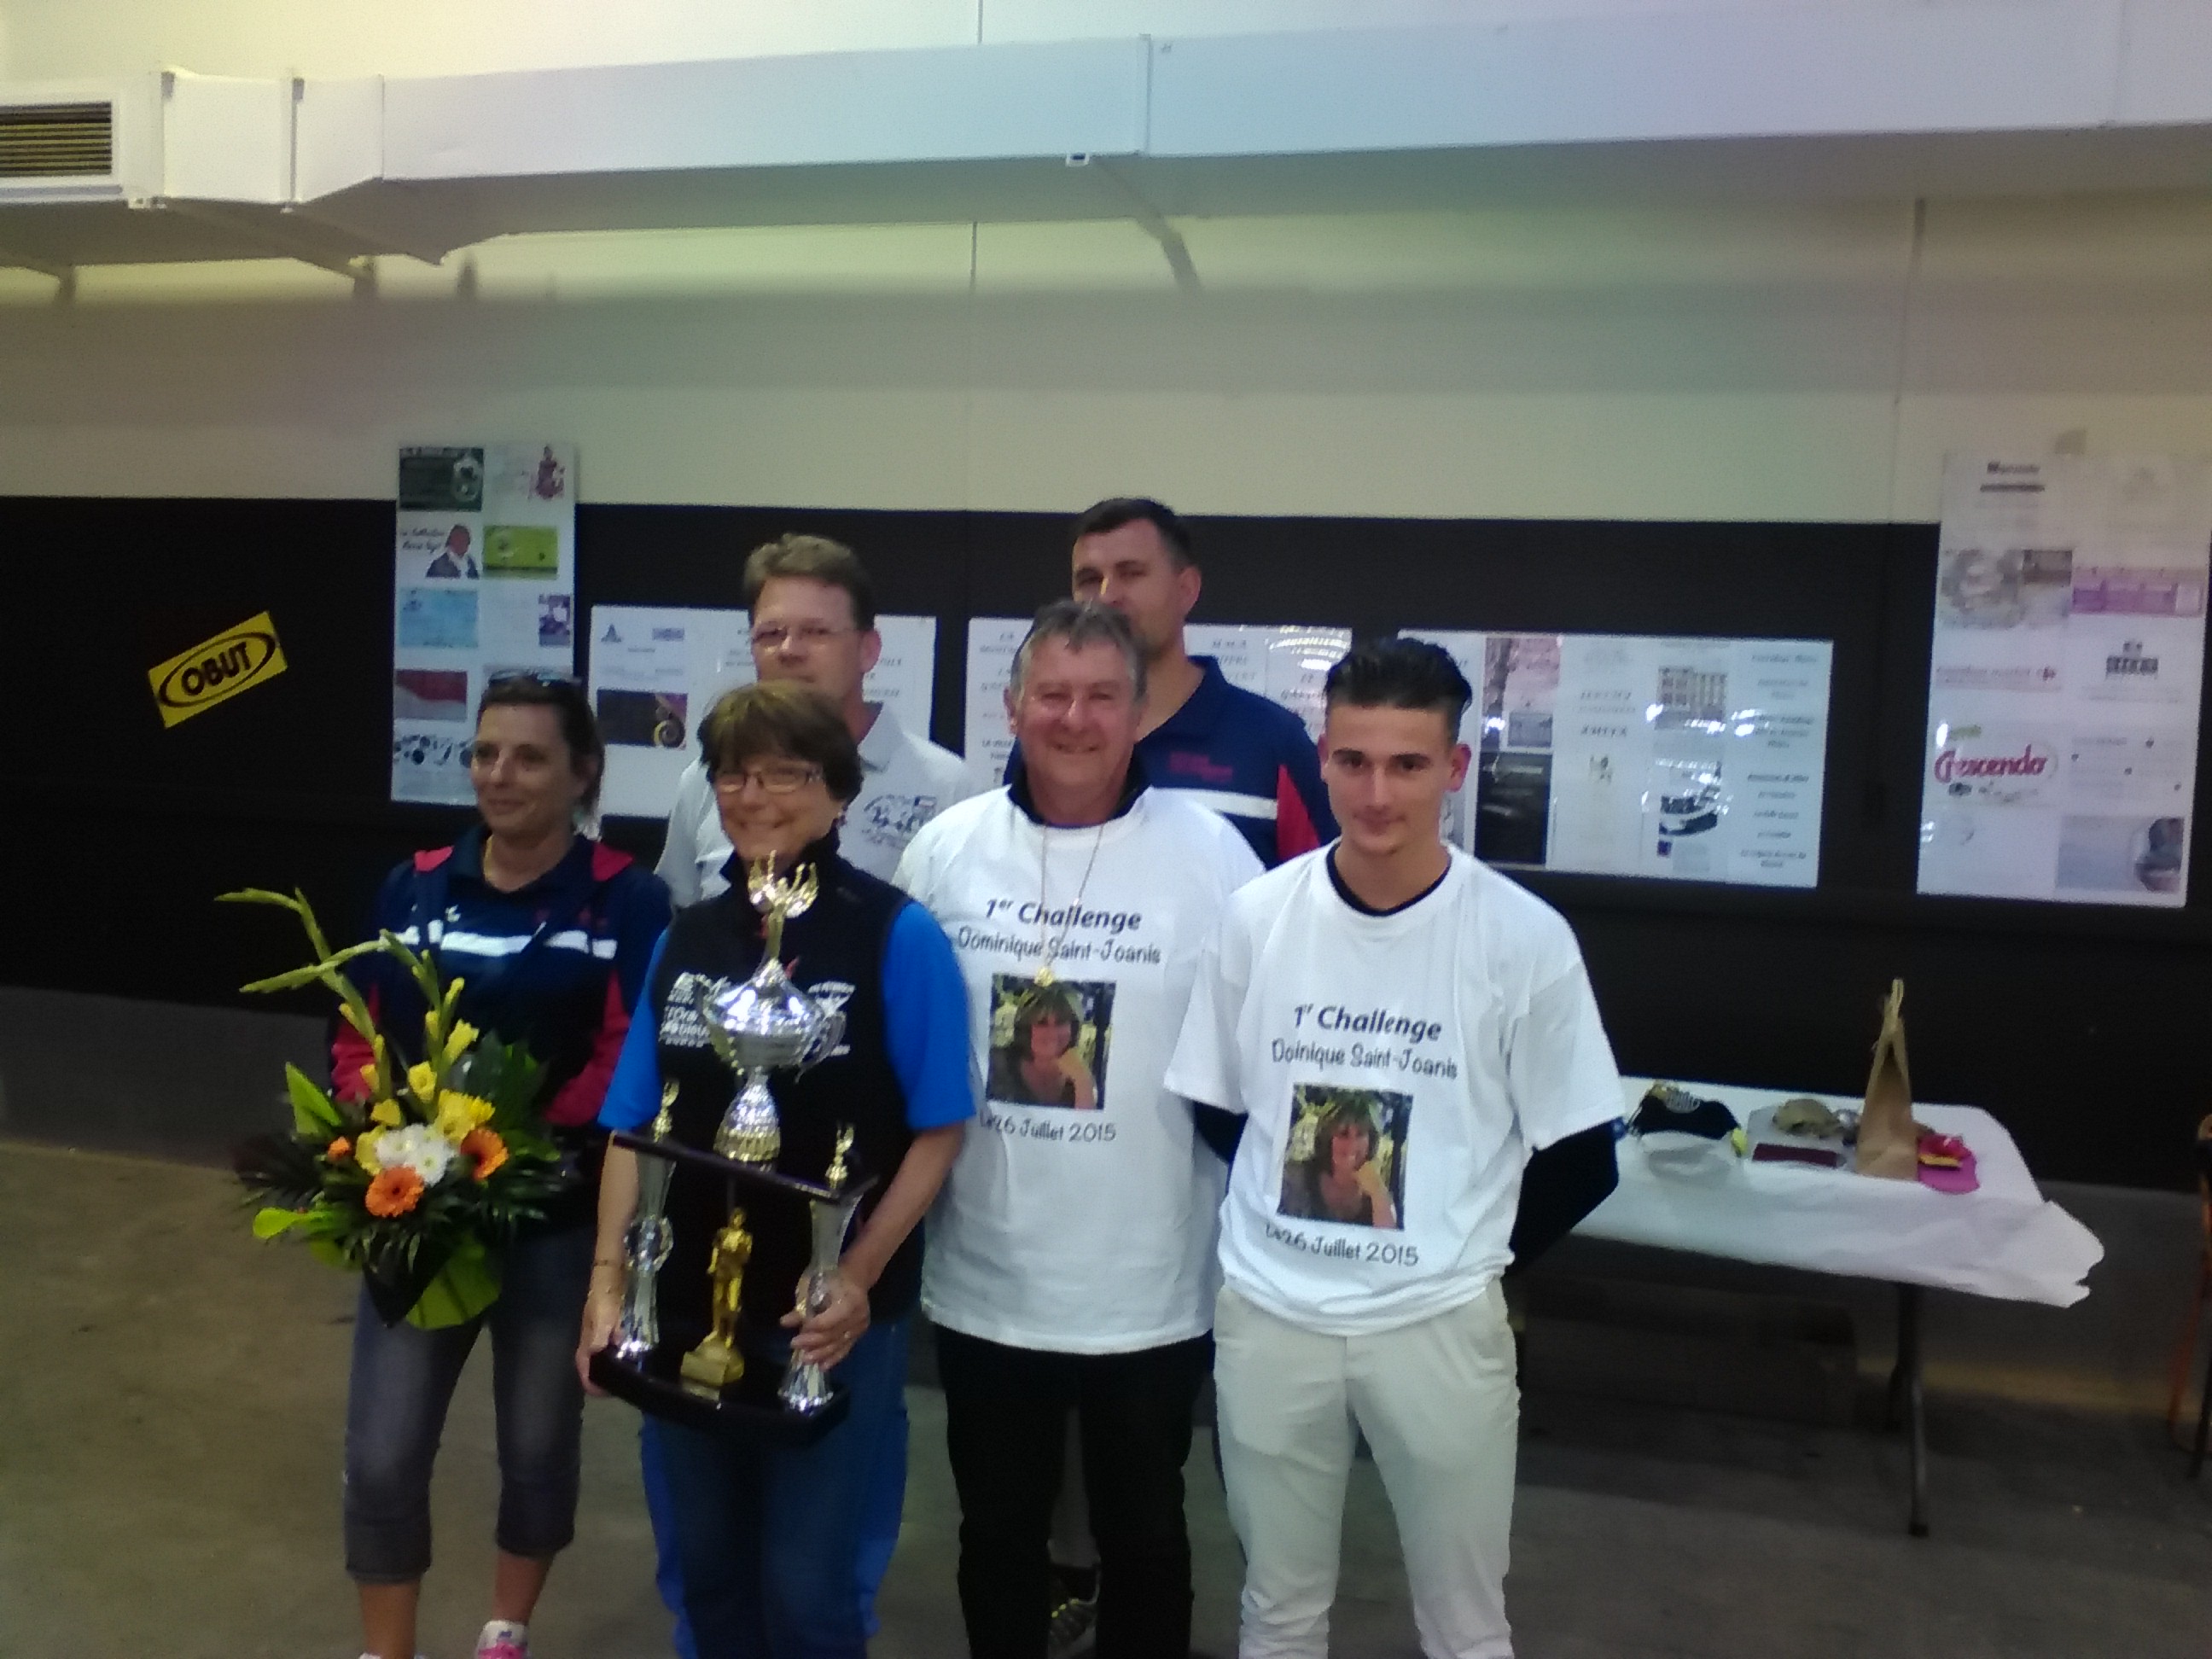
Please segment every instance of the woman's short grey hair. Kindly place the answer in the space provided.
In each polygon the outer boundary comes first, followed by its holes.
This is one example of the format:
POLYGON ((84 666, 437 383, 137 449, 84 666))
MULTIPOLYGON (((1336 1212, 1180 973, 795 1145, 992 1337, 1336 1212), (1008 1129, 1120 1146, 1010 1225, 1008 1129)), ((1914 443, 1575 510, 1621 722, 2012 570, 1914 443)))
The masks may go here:
POLYGON ((1127 621, 1120 613, 1097 602, 1069 599, 1052 601, 1039 610, 1014 659, 1010 678, 1009 696, 1018 700, 1034 652, 1042 643, 1058 640, 1074 651, 1104 643, 1121 650, 1129 667, 1134 701, 1142 702, 1146 691, 1146 668, 1143 650, 1127 621))

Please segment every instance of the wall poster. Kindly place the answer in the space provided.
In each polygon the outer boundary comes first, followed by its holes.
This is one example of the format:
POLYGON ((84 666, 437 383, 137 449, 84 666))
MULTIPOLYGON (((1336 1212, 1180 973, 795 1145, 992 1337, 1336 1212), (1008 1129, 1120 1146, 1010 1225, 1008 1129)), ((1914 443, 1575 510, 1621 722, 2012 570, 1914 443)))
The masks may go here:
POLYGON ((395 559, 392 799, 468 805, 474 799, 467 772, 475 705, 489 681, 511 672, 568 676, 574 672, 574 447, 535 443, 402 448, 398 459, 395 559))
POLYGON ((1449 651, 1477 693, 1461 736, 1477 752, 1468 787, 1448 802, 1447 836, 1486 862, 1582 872, 1806 888, 1817 884, 1832 645, 1814 641, 1407 630, 1449 651))
POLYGON ((1953 456, 1946 468, 1931 659, 1917 886, 1920 892, 2172 908, 2185 903, 2197 744, 2208 566, 2212 561, 2212 459, 2054 457, 2022 462, 1953 456))
MULTIPOLYGON (((610 814, 665 818, 672 807, 678 777, 697 752, 696 734, 701 718, 723 692, 755 680, 748 613, 742 609, 596 605, 589 617, 589 690, 609 753, 601 810, 610 814)), ((927 736, 933 708, 936 628, 934 617, 878 615, 876 626, 884 643, 878 662, 864 681, 864 694, 909 731, 927 736)))

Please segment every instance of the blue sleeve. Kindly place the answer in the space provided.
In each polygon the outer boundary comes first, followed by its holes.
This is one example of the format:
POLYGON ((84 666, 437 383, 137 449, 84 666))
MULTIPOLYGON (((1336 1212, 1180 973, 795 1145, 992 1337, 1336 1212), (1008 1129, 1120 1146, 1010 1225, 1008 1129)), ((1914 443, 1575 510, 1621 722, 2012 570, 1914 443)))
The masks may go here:
POLYGON ((634 1130, 650 1121, 659 1109, 659 1081, 657 1050, 659 1009, 640 1002, 644 988, 653 982, 666 945, 665 929, 653 945, 638 981, 638 994, 629 1001, 634 1014, 598 1115, 598 1122, 611 1130, 634 1130))
POLYGON ((887 1055, 906 1097, 908 1127, 919 1133, 972 1118, 975 1110, 969 1046, 969 1010, 965 982, 950 943, 933 917, 921 905, 909 902, 895 916, 886 946, 883 988, 887 1055))
POLYGON ((625 1012, 634 1012, 658 957, 672 915, 668 888, 658 876, 634 867, 617 931, 615 969, 625 1012))
MULTIPOLYGON (((379 951, 355 959, 344 970, 364 996, 374 999, 380 1024, 398 1030, 411 1012, 419 1024, 421 1002, 413 983, 389 955, 379 951)), ((418 873, 410 858, 396 865, 381 884, 364 938, 374 938, 383 932, 403 933, 412 922, 418 873)))
POLYGON ((1301 721, 1292 716, 1282 763, 1307 811, 1322 845, 1336 838, 1339 833, 1319 768, 1317 748, 1301 721))

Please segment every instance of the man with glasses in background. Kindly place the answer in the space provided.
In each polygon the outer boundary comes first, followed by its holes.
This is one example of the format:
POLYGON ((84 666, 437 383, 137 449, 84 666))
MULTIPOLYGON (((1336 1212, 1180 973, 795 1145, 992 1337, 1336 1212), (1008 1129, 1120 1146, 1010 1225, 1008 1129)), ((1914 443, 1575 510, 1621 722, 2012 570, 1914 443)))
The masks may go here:
MULTIPOLYGON (((889 880, 913 834, 948 805, 976 792, 961 757, 905 729, 894 716, 864 697, 863 681, 881 655, 872 583, 852 550, 823 537, 789 534, 755 550, 745 562, 744 582, 756 673, 762 681, 792 680, 810 685, 836 702, 858 744, 865 772, 860 793, 848 806, 839 836, 842 856, 868 873, 889 880)), ((729 852, 705 764, 696 759, 682 774, 658 871, 678 908, 722 891, 729 852)))
MULTIPOLYGON (((744 584, 755 672, 761 681, 794 680, 823 693, 837 706, 858 744, 863 771, 860 792, 847 807, 837 837, 842 857, 868 873, 889 881, 914 834, 945 808, 978 791, 961 757, 905 729, 893 714, 864 697, 863 683, 882 653, 872 583, 854 552, 824 537, 788 534, 756 549, 745 562, 744 584)), ((708 767, 701 757, 682 773, 657 871, 678 910, 718 895, 729 885, 725 868, 732 856, 708 767)), ((880 1454, 857 1571, 864 1627, 874 1633, 873 1596, 890 1561, 900 1523, 907 1462, 908 1422, 902 1401, 880 1454)), ((677 1650, 690 1659, 678 1571, 674 1559, 653 1419, 644 1429, 644 1481, 661 1555, 657 1581, 664 1600, 678 1616, 677 1650)), ((700 732, 702 755, 714 748, 710 733, 700 732)))

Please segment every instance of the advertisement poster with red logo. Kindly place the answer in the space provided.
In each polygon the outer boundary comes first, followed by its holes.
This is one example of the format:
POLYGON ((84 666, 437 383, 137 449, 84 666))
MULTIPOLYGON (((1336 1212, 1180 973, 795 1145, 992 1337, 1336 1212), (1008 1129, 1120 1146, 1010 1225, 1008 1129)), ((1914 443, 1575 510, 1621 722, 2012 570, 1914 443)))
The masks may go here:
POLYGON ((1414 633, 1451 653, 1477 694, 1461 732, 1477 757, 1468 787, 1447 802, 1447 836, 1487 863, 1655 878, 1804 888, 1817 884, 1832 646, 1826 641, 1438 631, 1414 633))
POLYGON ((2186 901, 2188 831, 2193 805, 2208 570, 2212 565, 2212 459, 2053 457, 2032 461, 1953 457, 1947 467, 1938 565, 1918 875, 1919 891, 2083 903, 2179 906, 2186 901))
POLYGON ((467 769, 476 703, 490 681, 510 672, 570 677, 574 672, 574 516, 576 455, 572 445, 530 443, 405 447, 398 454, 395 545, 392 800, 466 804, 474 800, 467 769))

